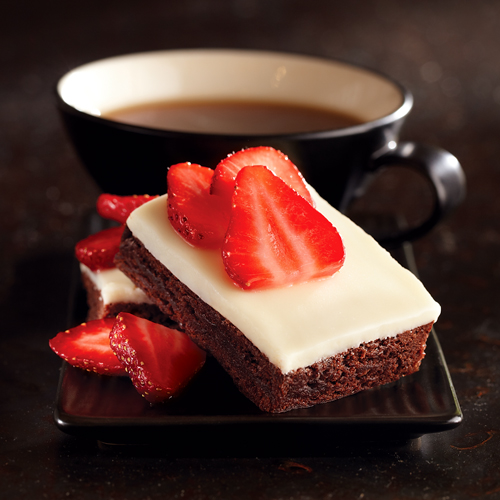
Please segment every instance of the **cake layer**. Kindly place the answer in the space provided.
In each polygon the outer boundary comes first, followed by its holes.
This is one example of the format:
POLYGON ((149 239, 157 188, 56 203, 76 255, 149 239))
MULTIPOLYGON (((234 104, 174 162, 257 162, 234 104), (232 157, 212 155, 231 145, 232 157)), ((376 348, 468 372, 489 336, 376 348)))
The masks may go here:
POLYGON ((306 367, 364 344, 396 336, 434 322, 440 314, 440 308, 416 277, 398 263, 366 233, 313 192, 317 209, 327 217, 338 230, 344 242, 346 256, 343 268, 330 278, 278 289, 251 291, 244 291, 234 285, 224 270, 220 251, 200 250, 189 246, 172 228, 168 220, 166 195, 135 209, 126 224, 134 237, 142 243, 147 252, 200 299, 243 334, 250 343, 284 374, 306 367))
POLYGON ((82 283, 86 291, 88 307, 87 321, 110 317, 114 318, 119 312, 126 312, 169 326, 173 324, 169 317, 163 314, 157 306, 147 296, 144 292, 133 284, 122 272, 115 268, 98 272, 91 271, 87 266, 80 264, 82 283))

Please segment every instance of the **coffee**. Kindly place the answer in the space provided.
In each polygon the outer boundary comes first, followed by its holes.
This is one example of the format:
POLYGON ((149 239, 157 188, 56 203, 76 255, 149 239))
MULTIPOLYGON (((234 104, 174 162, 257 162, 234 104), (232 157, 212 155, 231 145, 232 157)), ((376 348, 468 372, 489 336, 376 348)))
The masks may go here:
POLYGON ((186 132, 243 135, 270 135, 333 130, 360 124, 361 120, 351 116, 323 108, 278 103, 245 101, 173 101, 168 102, 159 102, 119 109, 105 114, 104 117, 112 120, 130 124, 160 129, 186 132))

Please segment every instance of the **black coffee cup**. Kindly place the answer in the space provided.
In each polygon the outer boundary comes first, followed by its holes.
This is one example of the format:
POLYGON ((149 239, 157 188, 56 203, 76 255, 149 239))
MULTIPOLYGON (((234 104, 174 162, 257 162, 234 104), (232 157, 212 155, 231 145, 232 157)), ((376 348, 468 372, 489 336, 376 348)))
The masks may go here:
POLYGON ((160 194, 166 192, 166 173, 170 165, 187 161, 214 168, 228 153, 252 146, 273 146, 288 155, 311 185, 336 208, 343 211, 358 194, 372 175, 383 167, 402 165, 416 169, 426 177, 434 194, 435 202, 430 216, 418 226, 400 232, 383 241, 388 245, 413 240, 428 232, 465 197, 465 177, 457 158, 444 150, 412 142, 398 143, 400 130, 413 105, 413 99, 409 91, 383 75, 341 62, 311 57, 271 52, 207 49, 150 52, 122 56, 96 61, 72 70, 61 78, 57 86, 58 105, 71 139, 85 166, 103 191, 116 194, 160 194), (209 123, 204 130, 168 129, 124 123, 108 116, 117 110, 167 102, 199 102, 268 103, 319 109, 354 119, 354 124, 334 129, 297 129, 292 132, 274 131, 263 134, 257 129, 250 132, 239 130, 238 121, 227 131, 211 130, 209 123))

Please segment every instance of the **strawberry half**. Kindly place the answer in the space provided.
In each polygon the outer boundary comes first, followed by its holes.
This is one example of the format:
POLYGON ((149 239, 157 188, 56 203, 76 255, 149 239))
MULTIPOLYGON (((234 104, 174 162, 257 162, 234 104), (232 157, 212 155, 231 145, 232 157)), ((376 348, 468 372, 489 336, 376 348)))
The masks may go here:
POLYGON ((125 367, 136 389, 150 402, 161 402, 178 394, 201 368, 205 362, 206 354, 184 333, 127 313, 119 313, 110 336, 112 349, 125 367))
POLYGON ((126 375, 124 368, 110 347, 110 333, 115 322, 115 318, 108 318, 90 321, 65 331, 59 333, 49 341, 50 348, 59 356, 70 364, 76 367, 101 374, 108 375, 126 375))
POLYGON ((132 211, 147 202, 157 197, 158 196, 142 195, 123 196, 108 194, 108 193, 99 195, 96 205, 98 214, 107 219, 113 220, 121 224, 125 224, 128 217, 132 211))
POLYGON ((75 252, 76 258, 94 272, 106 269, 114 268, 114 255, 118 252, 124 227, 120 226, 103 230, 88 237, 78 242, 75 247, 75 252))
POLYGON ((232 199, 232 214, 224 243, 222 247, 222 255, 226 271, 236 284, 244 289, 253 289, 288 286, 298 283, 331 276, 342 267, 344 260, 344 248, 341 237, 335 227, 300 195, 264 166, 245 167, 237 174, 235 192, 232 199))
POLYGON ((225 198, 229 204, 230 202, 235 184, 235 180, 238 173, 243 167, 255 165, 263 165, 273 172, 308 201, 312 205, 314 205, 311 195, 306 186, 303 176, 291 160, 283 153, 271 147, 260 146, 246 149, 233 153, 220 162, 216 167, 211 187, 211 193, 225 198))
POLYGON ((201 248, 220 248, 229 222, 229 211, 230 207, 225 205, 224 200, 218 196, 210 194, 210 187, 214 170, 196 164, 182 163, 171 166, 167 174, 168 194, 168 217, 174 229, 191 245, 201 248))

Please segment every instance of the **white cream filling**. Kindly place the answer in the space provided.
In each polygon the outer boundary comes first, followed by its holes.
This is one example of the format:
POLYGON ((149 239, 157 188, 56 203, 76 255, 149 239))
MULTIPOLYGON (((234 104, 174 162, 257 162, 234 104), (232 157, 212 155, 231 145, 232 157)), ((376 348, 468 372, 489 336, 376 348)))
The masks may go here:
POLYGON ((144 303, 151 304, 152 302, 140 288, 136 287, 132 281, 116 268, 108 269, 97 272, 93 272, 86 266, 80 263, 80 267, 81 273, 86 275, 94 284, 96 288, 100 291, 103 303, 106 305, 118 303, 132 303, 139 304, 144 303))
POLYGON ((327 217, 338 230, 343 240, 346 253, 344 266, 331 278, 300 284, 285 288, 256 291, 244 291, 233 284, 224 269, 220 250, 208 251, 191 247, 173 230, 168 220, 166 196, 158 198, 135 210, 128 219, 127 224, 134 236, 142 242, 151 254, 203 300, 231 322, 284 373, 313 363, 369 341, 389 337, 436 320, 440 313, 440 308, 416 277, 402 266, 370 236, 331 206, 311 189, 316 202, 316 208, 327 217))

